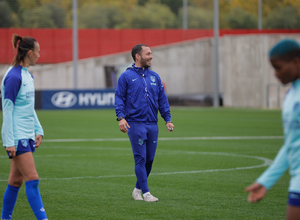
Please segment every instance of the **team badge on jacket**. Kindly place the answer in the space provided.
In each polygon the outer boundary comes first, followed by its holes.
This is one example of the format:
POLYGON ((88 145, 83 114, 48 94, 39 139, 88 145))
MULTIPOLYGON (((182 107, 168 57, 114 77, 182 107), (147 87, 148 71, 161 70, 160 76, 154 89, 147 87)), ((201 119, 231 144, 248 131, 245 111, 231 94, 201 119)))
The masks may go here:
POLYGON ((155 85, 156 87, 155 78, 154 76, 150 76, 151 81, 152 81, 151 85, 155 85))

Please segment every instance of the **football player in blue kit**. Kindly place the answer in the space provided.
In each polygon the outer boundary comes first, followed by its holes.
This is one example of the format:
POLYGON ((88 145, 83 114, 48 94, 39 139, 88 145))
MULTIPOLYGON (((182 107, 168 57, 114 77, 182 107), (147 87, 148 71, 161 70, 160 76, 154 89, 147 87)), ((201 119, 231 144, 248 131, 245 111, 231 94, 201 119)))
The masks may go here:
POLYGON ((296 41, 292 39, 284 39, 275 44, 269 53, 270 62, 275 70, 275 75, 282 84, 286 84, 291 83, 291 87, 286 95, 283 103, 282 116, 284 135, 285 139, 283 145, 279 151, 273 162, 267 170, 250 186, 245 189, 249 192, 248 201, 251 202, 256 202, 260 200, 265 196, 267 192, 278 180, 285 172, 288 168, 291 176, 289 187, 289 192, 286 219, 291 220, 300 220, 300 44, 296 41))
POLYGON ((16 49, 17 53, 14 58, 12 65, 7 71, 3 78, 1 86, 2 104, 3 117, 2 132, 1 132, 3 144, 10 159, 10 173, 6 190, 4 194, 3 201, 2 214, 1 219, 6 220, 11 219, 13 211, 17 198, 19 189, 23 183, 23 178, 25 181, 27 199, 35 215, 38 220, 46 220, 47 218, 38 187, 39 183, 39 177, 35 165, 32 153, 40 146, 44 133, 34 108, 35 102, 35 93, 33 76, 28 71, 28 67, 35 64, 40 56, 40 47, 38 42, 33 38, 28 36, 22 37, 18 35, 14 34, 12 40, 14 49, 16 49))
POLYGON ((137 179, 132 195, 135 200, 143 200, 149 202, 154 202, 158 201, 158 198, 154 197, 149 191, 147 179, 151 171, 154 158, 157 146, 158 136, 158 127, 157 123, 158 119, 158 110, 165 121, 168 131, 173 131, 174 126, 171 120, 170 108, 163 84, 158 74, 150 69, 151 63, 153 58, 151 49, 147 45, 139 44, 133 47, 131 53, 134 63, 124 72, 119 77, 115 94, 115 108, 117 119, 119 122, 119 129, 123 132, 128 134, 131 144, 135 162, 135 172, 137 179))

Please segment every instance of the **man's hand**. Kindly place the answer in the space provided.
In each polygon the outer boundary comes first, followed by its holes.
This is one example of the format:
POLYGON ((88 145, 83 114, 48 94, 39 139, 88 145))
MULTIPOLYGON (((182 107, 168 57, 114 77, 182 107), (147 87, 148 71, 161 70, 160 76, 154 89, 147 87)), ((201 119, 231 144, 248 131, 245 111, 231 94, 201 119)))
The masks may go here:
POLYGON ((125 119, 123 119, 119 121, 119 127, 120 131, 124 132, 122 133, 127 133, 128 132, 128 128, 130 128, 130 127, 125 119))
POLYGON ((175 126, 174 126, 172 122, 170 122, 166 124, 166 128, 167 126, 168 131, 172 132, 173 131, 175 126))
POLYGON ((248 202, 250 202, 252 203, 260 201, 262 199, 263 199, 267 192, 267 189, 259 183, 256 182, 254 183, 245 189, 246 192, 249 192, 248 198, 248 202))

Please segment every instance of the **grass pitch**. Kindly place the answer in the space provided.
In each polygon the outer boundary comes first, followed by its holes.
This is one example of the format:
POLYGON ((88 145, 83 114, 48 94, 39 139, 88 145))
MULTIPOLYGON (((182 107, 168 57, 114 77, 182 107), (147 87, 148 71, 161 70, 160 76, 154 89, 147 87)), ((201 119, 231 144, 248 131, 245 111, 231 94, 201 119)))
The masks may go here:
MULTIPOLYGON (((265 199, 256 204, 249 204, 244 188, 252 183, 266 168, 274 158, 283 143, 280 110, 221 109, 205 108, 181 108, 171 107, 172 119, 175 125, 174 132, 168 132, 161 117, 159 121, 160 132, 157 152, 154 162, 152 172, 148 180, 151 193, 160 199, 158 203, 147 203, 143 201, 134 201, 131 195, 136 179, 134 172, 134 162, 130 144, 127 135, 120 132, 117 123, 114 110, 37 111, 38 115, 45 132, 45 136, 42 144, 34 154, 36 164, 40 179, 40 190, 45 208, 49 219, 69 220, 90 219, 212 219, 284 219, 285 215, 289 177, 287 172, 268 193, 265 199)), ((13 219, 28 220, 35 219, 26 198, 24 185, 21 187, 13 215, 13 219)), ((2 197, 6 188, 9 171, 9 161, 3 148, 0 152, 0 204, 2 208, 2 197)))

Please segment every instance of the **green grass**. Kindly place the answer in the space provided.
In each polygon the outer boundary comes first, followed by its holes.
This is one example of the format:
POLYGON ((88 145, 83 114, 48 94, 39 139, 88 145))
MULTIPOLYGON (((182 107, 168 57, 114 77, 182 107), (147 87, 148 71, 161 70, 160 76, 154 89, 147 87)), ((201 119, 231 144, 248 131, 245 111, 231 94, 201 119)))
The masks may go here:
MULTIPOLYGON (((114 110, 37 111, 45 132, 44 142, 34 154, 36 164, 40 179, 40 190, 45 208, 49 219, 69 220, 84 219, 225 219, 284 219, 285 215, 289 177, 287 172, 268 193, 265 199, 256 204, 249 204, 244 188, 250 185, 267 167, 247 168, 264 164, 263 160, 257 157, 273 160, 283 142, 280 111, 274 110, 256 110, 242 109, 184 108, 172 107, 171 112, 175 128, 174 132, 167 132, 163 120, 159 120, 160 138, 152 172, 148 180, 151 193, 159 198, 159 203, 147 203, 143 201, 134 201, 131 196, 136 179, 134 175, 134 162, 130 145, 127 135, 120 132, 116 121, 114 110), (55 139, 86 139, 81 141, 67 142, 63 141, 50 142, 55 139), (207 137, 207 139, 186 140, 182 139, 189 137, 207 137), (258 136, 274 136, 275 138, 266 139, 254 138, 258 136), (230 137, 255 137, 251 139, 234 139, 230 137), (216 137, 228 137, 228 139, 216 139, 216 137)), ((21 187, 13 215, 13 219, 29 220, 35 219, 26 198, 24 185, 21 187)), ((9 172, 9 161, 3 148, 0 152, 0 194, 2 198, 6 185, 9 172)))

